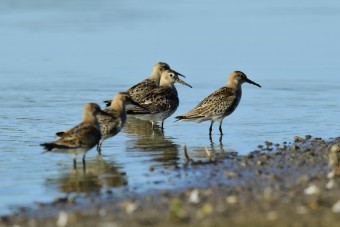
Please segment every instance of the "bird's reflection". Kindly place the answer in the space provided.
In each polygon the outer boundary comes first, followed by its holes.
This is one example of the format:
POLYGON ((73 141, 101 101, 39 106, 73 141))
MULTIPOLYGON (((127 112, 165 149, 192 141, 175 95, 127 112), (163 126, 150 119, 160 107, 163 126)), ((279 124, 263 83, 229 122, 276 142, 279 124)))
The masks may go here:
POLYGON ((165 165, 176 165, 179 160, 179 145, 174 143, 171 138, 165 136, 160 126, 154 125, 153 130, 151 122, 138 119, 137 118, 129 117, 123 130, 127 133, 131 134, 136 135, 136 138, 128 141, 129 145, 127 146, 140 152, 146 152, 142 154, 151 156, 153 161, 160 162, 165 165))
POLYGON ((98 192, 103 189, 107 190, 113 187, 123 186, 128 184, 126 177, 126 175, 116 163, 112 162, 107 162, 101 159, 96 159, 88 161, 87 160, 86 173, 80 170, 71 170, 67 173, 60 176, 54 179, 47 179, 46 183, 49 187, 54 186, 58 188, 58 190, 64 193, 81 193, 98 192))
MULTIPOLYGON (((219 137, 219 143, 218 148, 222 151, 224 151, 222 139, 223 139, 223 135, 222 133, 219 137)), ((213 140, 212 135, 209 135, 209 138, 212 151, 213 150, 216 148, 216 145, 213 140)))

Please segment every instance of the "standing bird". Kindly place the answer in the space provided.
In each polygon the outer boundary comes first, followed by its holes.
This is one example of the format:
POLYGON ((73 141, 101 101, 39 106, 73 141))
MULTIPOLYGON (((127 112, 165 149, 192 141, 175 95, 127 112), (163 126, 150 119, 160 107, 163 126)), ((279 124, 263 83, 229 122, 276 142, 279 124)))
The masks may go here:
POLYGON ((102 136, 97 146, 97 150, 100 155, 101 153, 101 146, 104 140, 114 136, 119 133, 124 126, 127 118, 126 111, 126 105, 131 104, 137 106, 141 106, 132 100, 130 96, 127 92, 118 92, 115 96, 111 102, 109 107, 104 110, 105 114, 102 113, 97 116, 102 136))
MULTIPOLYGON (((153 89, 159 87, 161 75, 164 71, 170 69, 170 67, 167 63, 161 62, 159 62, 154 65, 154 67, 150 77, 138 83, 130 88, 126 91, 134 101, 139 102, 141 97, 142 97, 147 93, 153 89)), ((111 104, 111 100, 107 100, 103 102, 105 102, 108 108, 111 104)), ((176 73, 182 77, 186 77, 180 73, 176 73)))
POLYGON ((45 152, 70 153, 74 154, 73 162, 75 170, 76 168, 76 154, 83 154, 83 166, 85 171, 86 166, 85 159, 86 152, 95 146, 99 141, 101 137, 100 127, 98 122, 97 115, 103 112, 97 104, 93 103, 89 103, 84 105, 83 116, 82 122, 76 126, 69 130, 62 132, 58 132, 57 134, 60 138, 54 142, 39 144, 45 148, 45 152))
POLYGON ((241 85, 245 82, 261 87, 260 85, 247 78, 247 77, 243 72, 239 71, 234 71, 229 75, 228 80, 226 86, 222 87, 211 94, 202 101, 193 109, 187 113, 176 117, 178 121, 193 121, 198 123, 209 120, 212 122, 209 129, 209 134, 211 137, 212 127, 214 122, 216 121, 220 123, 219 130, 222 136, 223 135, 222 128, 222 122, 224 118, 232 113, 237 107, 241 99, 242 93, 241 85))
POLYGON ((143 120, 148 120, 152 122, 152 129, 156 121, 162 121, 161 127, 163 131, 164 120, 173 114, 176 110, 179 104, 179 100, 177 91, 174 83, 178 82, 191 88, 193 87, 182 80, 177 76, 179 75, 175 70, 168 69, 162 73, 160 82, 160 86, 150 91, 140 98, 139 103, 143 108, 135 108, 128 110, 128 114, 143 120))

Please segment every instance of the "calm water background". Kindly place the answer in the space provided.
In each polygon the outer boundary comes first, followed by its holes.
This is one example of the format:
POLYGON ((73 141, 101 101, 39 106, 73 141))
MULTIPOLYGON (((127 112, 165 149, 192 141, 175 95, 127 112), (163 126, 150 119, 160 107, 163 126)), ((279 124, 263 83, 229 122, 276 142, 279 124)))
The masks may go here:
POLYGON ((202 3, 193 0, 164 2, 154 1, 65 1, 38 1, 0 0, 0 7, 0 171, 0 214, 5 214, 19 206, 32 205, 34 201, 47 202, 69 193, 98 192, 111 189, 118 195, 124 189, 143 191, 154 189, 169 189, 185 184, 185 182, 170 183, 162 174, 172 166, 183 163, 182 145, 186 144, 193 157, 200 157, 205 146, 218 151, 236 151, 241 154, 249 153, 266 140, 280 143, 292 140, 293 136, 311 134, 318 137, 328 138, 339 136, 340 104, 340 1, 242 1, 232 2, 219 0, 202 3), (148 76, 154 64, 159 61, 165 61, 173 68, 187 76, 186 80, 194 89, 177 85, 181 103, 176 113, 166 121, 164 135, 157 129, 153 134, 146 122, 130 122, 122 133, 103 143, 103 160, 98 160, 95 150, 87 153, 88 169, 86 177, 79 171, 73 171, 71 157, 67 155, 42 154, 41 142, 54 140, 54 132, 72 127, 80 121, 83 104, 89 102, 100 103, 148 76), (209 141, 208 132, 209 123, 173 123, 174 116, 189 110, 210 93, 225 84, 228 74, 233 70, 242 70, 253 80, 262 85, 261 89, 248 84, 243 84, 243 98, 236 112, 224 121, 223 147, 218 144, 218 127, 215 125, 213 138, 215 146, 209 141), (155 171, 150 175, 150 166, 155 166, 155 171))

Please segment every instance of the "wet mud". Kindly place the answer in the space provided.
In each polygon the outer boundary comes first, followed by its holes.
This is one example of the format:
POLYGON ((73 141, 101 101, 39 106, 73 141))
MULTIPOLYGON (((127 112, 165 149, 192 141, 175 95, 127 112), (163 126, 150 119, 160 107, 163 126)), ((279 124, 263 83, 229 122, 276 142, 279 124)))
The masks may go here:
MULTIPOLYGON (((33 208, 23 208, 8 216, 1 217, 0 226, 150 226, 302 226, 338 226, 340 222, 340 138, 325 140, 307 135, 303 138, 295 136, 294 141, 277 144, 267 141, 244 157, 232 152, 216 152, 206 149, 202 151, 205 155, 201 157, 190 157, 190 150, 183 149, 187 161, 164 169, 164 181, 153 184, 166 183, 170 184, 178 181, 182 181, 181 187, 175 187, 171 190, 151 190, 147 192, 139 193, 128 189, 118 197, 110 190, 86 194, 82 196, 71 195, 47 204, 38 204, 33 208), (168 178, 168 171, 176 172, 176 177, 168 178)), ((124 174, 120 173, 118 169, 114 169, 115 179, 107 182, 108 185, 125 185, 124 174)), ((78 187, 80 192, 84 192, 81 186, 68 184, 70 176, 65 176, 59 181, 65 181, 63 190, 67 192, 72 187, 78 187)), ((150 167, 150 174, 157 170, 150 167)))

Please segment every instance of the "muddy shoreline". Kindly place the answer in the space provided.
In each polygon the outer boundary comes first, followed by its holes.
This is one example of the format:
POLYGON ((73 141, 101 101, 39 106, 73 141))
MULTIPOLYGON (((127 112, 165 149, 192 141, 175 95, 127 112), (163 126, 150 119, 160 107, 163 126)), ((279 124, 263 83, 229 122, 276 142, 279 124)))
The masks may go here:
POLYGON ((189 150, 187 162, 174 167, 170 171, 177 171, 178 179, 185 178, 190 171, 190 178, 183 188, 176 188, 164 191, 156 190, 142 194, 131 192, 126 192, 125 197, 117 197, 110 191, 100 194, 92 194, 85 196, 60 198, 51 203, 45 204, 39 204, 34 208, 22 209, 11 215, 1 217, 0 226, 158 226, 232 226, 337 226, 340 222, 340 137, 326 141, 320 138, 313 138, 307 135, 305 138, 295 137, 292 143, 275 144, 268 142, 258 146, 258 150, 252 152, 244 156, 227 153, 212 153, 208 151, 205 159, 191 160, 189 150))

